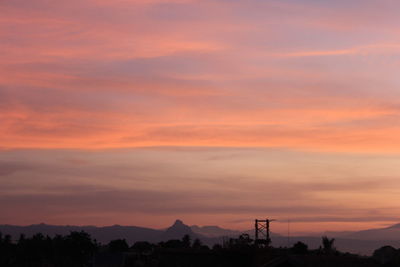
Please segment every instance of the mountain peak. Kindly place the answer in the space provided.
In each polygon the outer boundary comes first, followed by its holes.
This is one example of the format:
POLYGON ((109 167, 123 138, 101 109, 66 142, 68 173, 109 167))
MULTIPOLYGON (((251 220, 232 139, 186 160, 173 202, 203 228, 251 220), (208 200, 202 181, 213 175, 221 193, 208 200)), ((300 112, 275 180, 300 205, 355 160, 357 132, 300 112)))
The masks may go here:
POLYGON ((182 220, 177 219, 174 223, 173 225, 166 229, 166 234, 169 235, 176 237, 177 236, 182 236, 187 234, 193 236, 193 234, 194 234, 192 230, 189 226, 184 224, 182 220))
POLYGON ((174 223, 173 226, 184 226, 185 225, 182 220, 177 219, 174 223))

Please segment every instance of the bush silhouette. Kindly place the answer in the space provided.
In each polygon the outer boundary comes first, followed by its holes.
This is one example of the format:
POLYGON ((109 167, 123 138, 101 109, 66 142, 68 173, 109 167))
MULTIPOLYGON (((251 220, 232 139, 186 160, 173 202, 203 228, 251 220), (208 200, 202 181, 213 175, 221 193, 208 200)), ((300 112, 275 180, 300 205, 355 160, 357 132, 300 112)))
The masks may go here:
POLYGON ((113 240, 109 242, 108 246, 108 250, 111 252, 125 252, 129 250, 129 246, 126 241, 125 239, 116 239, 118 240, 113 240))

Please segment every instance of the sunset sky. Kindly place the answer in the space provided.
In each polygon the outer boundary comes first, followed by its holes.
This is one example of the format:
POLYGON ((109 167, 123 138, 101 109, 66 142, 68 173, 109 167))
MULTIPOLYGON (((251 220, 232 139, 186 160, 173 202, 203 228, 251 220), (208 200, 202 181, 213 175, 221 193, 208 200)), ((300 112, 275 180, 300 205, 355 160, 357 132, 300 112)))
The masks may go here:
POLYGON ((36 223, 90 225, 135 225, 159 228, 166 227, 178 218, 188 224, 215 225, 237 229, 251 229, 255 218, 275 218, 273 231, 285 233, 289 219, 293 233, 315 232, 329 230, 352 230, 386 226, 400 222, 400 2, 394 0, 69 0, 0 0, 0 224, 26 225, 36 223))

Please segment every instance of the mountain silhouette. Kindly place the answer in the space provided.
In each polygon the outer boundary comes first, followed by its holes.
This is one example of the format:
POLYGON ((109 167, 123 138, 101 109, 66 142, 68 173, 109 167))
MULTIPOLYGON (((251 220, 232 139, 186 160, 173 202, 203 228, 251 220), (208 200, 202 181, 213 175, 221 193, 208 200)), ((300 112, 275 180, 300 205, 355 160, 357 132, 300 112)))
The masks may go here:
MULTIPOLYGON (((67 235, 72 231, 84 231, 88 233, 99 242, 106 244, 112 240, 119 239, 126 239, 129 245, 139 241, 146 241, 155 243, 172 239, 180 239, 187 234, 191 236, 192 240, 198 238, 205 244, 211 246, 217 243, 221 244, 226 237, 236 237, 244 232, 234 230, 226 229, 216 226, 189 226, 180 220, 176 220, 170 227, 163 229, 155 229, 133 226, 126 226, 116 225, 103 227, 89 226, 61 226, 41 224, 26 226, 4 225, 0 225, 0 232, 4 235, 8 234, 12 236, 14 240, 18 239, 21 234, 30 237, 37 233, 41 233, 52 237, 58 234, 63 235, 67 235)), ((335 245, 342 251, 370 255, 375 249, 386 245, 390 245, 394 247, 400 247, 400 223, 386 228, 372 229, 355 232, 330 232, 329 237, 336 238, 335 245)), ((321 244, 321 236, 293 236, 289 239, 285 236, 271 233, 272 241, 272 245, 276 247, 283 246, 291 246, 298 241, 308 244, 310 248, 318 248, 321 244)), ((253 230, 243 231, 253 236, 253 230)))
POLYGON ((180 239, 186 234, 190 235, 192 239, 198 238, 207 244, 211 244, 218 243, 218 239, 209 238, 193 232, 191 228, 180 220, 176 220, 175 223, 166 229, 162 230, 158 230, 149 228, 133 226, 125 226, 117 225, 101 227, 91 226, 64 226, 48 225, 43 223, 26 226, 4 225, 0 225, 0 231, 3 235, 10 234, 14 239, 18 239, 21 234, 30 237, 37 233, 41 233, 53 237, 56 235, 67 235, 73 231, 84 231, 88 233, 99 242, 105 244, 116 239, 125 239, 131 245, 138 241, 158 242, 173 239, 180 239))
POLYGON ((400 223, 398 224, 396 224, 386 228, 387 229, 400 229, 400 223))
POLYGON ((176 220, 174 224, 165 230, 164 237, 167 239, 175 239, 180 238, 185 235, 189 235, 193 238, 195 238, 199 237, 199 235, 194 233, 190 227, 182 222, 180 219, 176 220))
POLYGON ((213 237, 222 237, 220 236, 234 237, 239 236, 239 235, 244 232, 240 231, 227 229, 222 228, 218 226, 200 226, 194 225, 190 227, 194 233, 202 235, 208 237, 212 238, 213 237))
POLYGON ((348 233, 344 235, 343 236, 343 237, 348 238, 362 240, 390 240, 394 241, 396 240, 400 240, 400 224, 396 224, 391 226, 383 228, 371 229, 353 232, 348 233))

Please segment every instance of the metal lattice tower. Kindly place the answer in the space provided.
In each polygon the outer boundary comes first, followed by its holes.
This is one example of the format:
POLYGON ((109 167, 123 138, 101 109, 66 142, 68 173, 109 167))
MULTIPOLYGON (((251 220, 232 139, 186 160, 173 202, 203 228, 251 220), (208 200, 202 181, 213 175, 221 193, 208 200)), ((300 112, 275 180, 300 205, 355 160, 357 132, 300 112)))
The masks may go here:
POLYGON ((274 219, 270 219, 260 220, 256 219, 255 222, 255 244, 258 246, 263 245, 266 247, 268 247, 269 246, 271 242, 270 233, 270 222, 275 221, 274 219))

